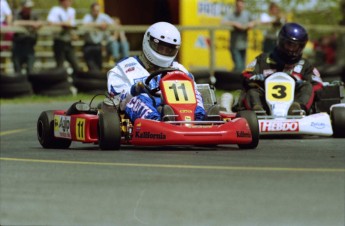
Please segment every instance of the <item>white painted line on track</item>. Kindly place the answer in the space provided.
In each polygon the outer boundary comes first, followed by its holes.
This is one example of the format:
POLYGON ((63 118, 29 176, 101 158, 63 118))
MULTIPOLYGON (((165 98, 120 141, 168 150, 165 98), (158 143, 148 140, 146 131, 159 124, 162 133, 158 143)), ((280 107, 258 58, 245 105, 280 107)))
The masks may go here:
POLYGON ((26 128, 24 129, 18 129, 14 130, 4 131, 0 132, 0 136, 11 135, 11 134, 20 133, 28 130, 30 129, 26 128))
POLYGON ((63 164, 88 165, 103 166, 129 167, 159 168, 187 169, 213 170, 238 171, 270 171, 274 172, 274 171, 297 172, 312 172, 335 173, 345 173, 345 168, 306 168, 272 167, 256 167, 234 166, 225 166, 203 165, 192 165, 158 164, 132 163, 105 162, 97 162, 75 161, 53 160, 34 159, 18 158, 9 158, 1 157, 0 161, 12 161, 32 163, 40 163, 63 164))

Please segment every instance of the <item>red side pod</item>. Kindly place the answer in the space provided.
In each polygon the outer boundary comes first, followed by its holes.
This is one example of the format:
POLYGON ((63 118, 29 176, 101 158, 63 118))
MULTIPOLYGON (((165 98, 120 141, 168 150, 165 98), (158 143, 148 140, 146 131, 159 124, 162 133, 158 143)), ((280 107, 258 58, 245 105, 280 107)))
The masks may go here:
POLYGON ((222 144, 249 144, 252 140, 252 135, 248 124, 246 120, 242 118, 238 118, 221 125, 176 125, 150 120, 140 119, 136 120, 133 131, 132 144, 137 145, 159 146, 166 145, 196 145, 215 144, 213 145, 222 144))
POLYGON ((78 141, 88 143, 98 142, 98 127, 97 129, 98 123, 98 116, 96 115, 84 114, 79 114, 77 115, 72 115, 71 120, 71 132, 72 138, 74 141, 78 141))

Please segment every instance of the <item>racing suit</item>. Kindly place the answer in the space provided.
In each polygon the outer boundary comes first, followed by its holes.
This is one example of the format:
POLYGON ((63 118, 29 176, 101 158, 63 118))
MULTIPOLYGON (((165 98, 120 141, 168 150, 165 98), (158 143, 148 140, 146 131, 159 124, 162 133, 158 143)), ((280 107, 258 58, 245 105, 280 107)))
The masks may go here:
POLYGON ((256 57, 246 68, 242 73, 244 80, 244 89, 240 97, 239 108, 252 109, 256 104, 266 108, 265 101, 264 80, 272 74, 276 72, 284 72, 290 75, 296 81, 295 92, 295 97, 294 101, 299 103, 304 110, 308 112, 314 100, 315 93, 323 88, 322 80, 318 70, 310 64, 310 62, 302 58, 296 62, 290 62, 287 64, 280 58, 276 49, 271 53, 263 53, 256 57), (262 79, 260 80, 253 79, 253 76, 257 76, 260 75, 262 79))
MULTIPOLYGON (((161 98, 155 96, 154 100, 146 93, 137 93, 134 85, 139 82, 144 82, 146 78, 150 75, 143 65, 138 56, 128 57, 117 63, 118 64, 107 73, 108 81, 108 92, 114 96, 114 104, 120 107, 120 110, 125 112, 129 118, 133 123, 137 118, 141 118, 157 120, 161 120, 161 114, 157 109, 161 104, 161 98)), ((206 116, 201 95, 197 90, 195 90, 196 94, 197 104, 195 115, 195 120, 203 120, 206 116)), ((182 65, 175 61, 174 61, 169 68, 177 69, 182 71, 189 75, 194 81, 193 75, 186 70, 182 65)), ((154 87, 158 86, 158 81, 151 80, 150 84, 154 87)))

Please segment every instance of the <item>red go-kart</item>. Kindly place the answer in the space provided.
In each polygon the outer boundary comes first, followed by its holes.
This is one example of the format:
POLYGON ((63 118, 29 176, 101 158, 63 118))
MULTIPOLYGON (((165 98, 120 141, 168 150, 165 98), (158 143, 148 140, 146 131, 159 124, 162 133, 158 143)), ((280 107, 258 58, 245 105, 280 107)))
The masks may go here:
MULTIPOLYGON (((118 150, 123 145, 148 146, 179 145, 204 145, 237 144, 240 149, 252 149, 256 148, 259 142, 259 130, 258 121, 255 113, 251 111, 241 111, 237 113, 226 113, 218 110, 216 101, 207 109, 208 115, 206 119, 202 121, 198 121, 194 120, 195 109, 197 104, 195 92, 196 87, 194 82, 188 75, 181 71, 175 70, 163 70, 151 74, 145 81, 145 89, 149 96, 158 96, 162 98, 163 108, 166 104, 172 110, 169 115, 163 115, 162 121, 158 121, 138 118, 133 124, 114 104, 105 104, 112 101, 104 101, 94 108, 91 107, 92 99, 89 105, 82 102, 76 102, 66 110, 54 110, 42 112, 38 119, 37 126, 37 133, 40 144, 45 148, 68 148, 73 141, 98 144, 101 150, 118 150), (158 87, 150 88, 150 80, 157 79, 158 75, 160 78, 158 87)), ((211 99, 203 96, 204 100, 211 99)))

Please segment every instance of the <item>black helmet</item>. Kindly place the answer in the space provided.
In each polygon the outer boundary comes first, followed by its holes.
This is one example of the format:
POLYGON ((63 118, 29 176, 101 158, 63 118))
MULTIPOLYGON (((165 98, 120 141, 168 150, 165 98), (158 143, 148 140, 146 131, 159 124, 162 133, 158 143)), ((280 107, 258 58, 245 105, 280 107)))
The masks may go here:
POLYGON ((284 60, 288 63, 293 63, 297 62, 301 59, 302 53, 303 50, 308 40, 308 34, 304 27, 296 23, 286 23, 281 29, 278 36, 278 50, 281 57, 284 60))

